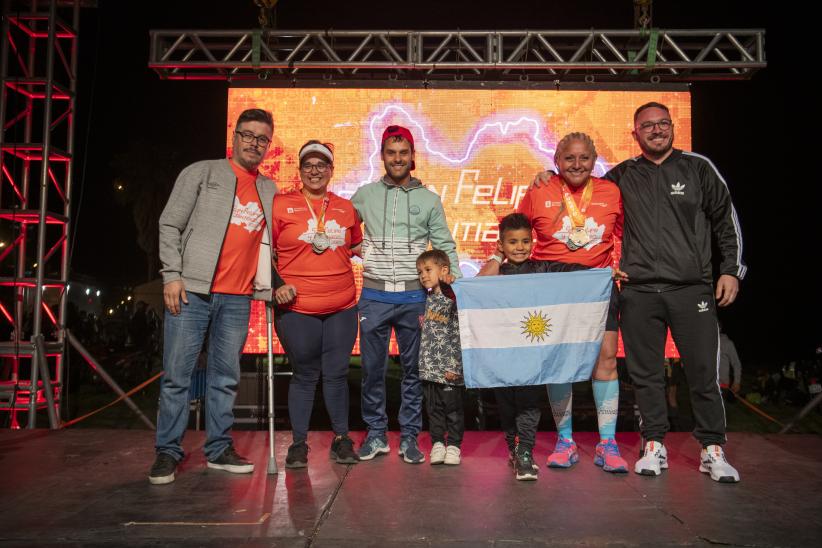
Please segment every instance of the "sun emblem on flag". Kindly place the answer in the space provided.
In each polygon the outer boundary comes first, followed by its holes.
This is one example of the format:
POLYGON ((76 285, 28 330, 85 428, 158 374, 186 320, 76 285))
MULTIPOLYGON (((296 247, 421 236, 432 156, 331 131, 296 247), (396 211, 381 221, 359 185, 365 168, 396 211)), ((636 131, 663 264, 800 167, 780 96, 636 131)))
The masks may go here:
POLYGON ((522 330, 522 334, 526 336, 532 342, 537 341, 542 342, 549 334, 551 330, 550 318, 541 312, 536 311, 529 312, 521 322, 522 330))

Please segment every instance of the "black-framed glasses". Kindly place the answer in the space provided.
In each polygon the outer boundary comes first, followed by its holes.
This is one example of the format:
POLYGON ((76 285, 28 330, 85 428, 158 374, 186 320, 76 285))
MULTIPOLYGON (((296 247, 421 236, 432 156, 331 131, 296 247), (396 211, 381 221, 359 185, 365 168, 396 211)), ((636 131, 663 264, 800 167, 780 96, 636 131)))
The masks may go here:
POLYGON ((270 145, 271 141, 267 136, 263 135, 257 136, 249 132, 245 132, 235 131, 235 134, 239 135, 240 139, 243 143, 249 144, 254 143, 258 146, 266 147, 270 145))
POLYGON ((319 173, 325 173, 328 169, 330 164, 323 162, 317 162, 319 163, 310 164, 306 163, 301 165, 300 168, 304 173, 309 173, 315 170, 319 173))
POLYGON ((651 121, 642 123, 638 126, 640 131, 646 133, 653 131, 655 127, 658 127, 660 130, 665 131, 669 130, 673 125, 673 122, 669 119, 663 119, 655 122, 651 121))

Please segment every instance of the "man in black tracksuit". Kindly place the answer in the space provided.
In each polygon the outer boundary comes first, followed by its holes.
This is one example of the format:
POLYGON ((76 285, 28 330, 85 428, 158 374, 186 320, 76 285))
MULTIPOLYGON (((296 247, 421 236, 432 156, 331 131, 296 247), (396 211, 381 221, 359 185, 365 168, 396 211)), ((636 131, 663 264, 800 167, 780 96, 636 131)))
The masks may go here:
POLYGON ((649 102, 635 111, 633 135, 642 150, 642 155, 619 164, 604 177, 618 183, 622 195, 625 217, 621 267, 629 279, 623 283, 620 298, 620 321, 628 366, 635 388, 645 446, 644 455, 635 465, 636 473, 657 476, 667 465, 667 453, 662 443, 668 428, 663 360, 666 331, 669 326, 679 350, 689 386, 696 427, 693 435, 703 444, 699 469, 717 481, 739 482, 739 474, 725 459, 722 447, 725 441, 725 415, 717 375, 719 357, 716 306, 727 306, 733 302, 746 269, 741 257, 742 243, 739 225, 727 185, 709 159, 673 148, 674 129, 667 106, 649 102), (711 236, 716 239, 721 255, 720 276, 714 289, 712 283, 711 236))

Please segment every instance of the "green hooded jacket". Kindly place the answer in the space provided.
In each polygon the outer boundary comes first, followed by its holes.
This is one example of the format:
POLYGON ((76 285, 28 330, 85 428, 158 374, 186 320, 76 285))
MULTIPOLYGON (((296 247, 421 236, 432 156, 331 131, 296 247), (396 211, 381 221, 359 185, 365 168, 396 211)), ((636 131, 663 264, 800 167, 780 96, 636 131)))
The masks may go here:
POLYGON ((395 185, 387 176, 379 180, 360 187, 350 199, 365 224, 362 253, 364 270, 364 286, 387 291, 402 291, 420 288, 416 266, 416 258, 428 248, 429 241, 433 249, 445 251, 451 263, 451 271, 454 276, 461 277, 455 243, 447 223, 444 210, 439 196, 424 187, 418 179, 412 178, 405 186, 395 185))

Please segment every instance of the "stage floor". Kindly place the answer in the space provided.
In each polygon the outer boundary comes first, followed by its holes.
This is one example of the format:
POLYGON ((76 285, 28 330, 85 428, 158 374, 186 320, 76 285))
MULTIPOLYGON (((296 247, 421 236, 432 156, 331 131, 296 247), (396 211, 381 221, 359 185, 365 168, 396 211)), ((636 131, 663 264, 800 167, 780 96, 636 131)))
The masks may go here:
MULTIPOLYGON (((277 433, 278 476, 266 476, 267 432, 234 432, 238 451, 256 461, 257 471, 247 476, 205 469, 202 432, 188 432, 184 444, 188 454, 171 485, 151 486, 146 478, 153 458, 153 434, 145 430, 0 431, 0 538, 3 546, 86 546, 91 545, 281 547, 473 546, 642 545, 818 546, 822 528, 822 438, 817 436, 731 434, 727 453, 743 478, 740 484, 719 484, 697 471, 699 446, 689 434, 671 433, 666 440, 671 468, 658 478, 604 473, 592 464, 595 434, 576 433, 582 461, 569 471, 542 468, 537 482, 517 482, 507 462, 507 450, 500 432, 466 432, 461 466, 408 465, 397 456, 398 434, 389 435, 392 454, 350 466, 337 465, 328 459, 329 432, 311 433, 308 469, 286 470, 283 465, 291 432, 277 433)), ((638 434, 617 435, 624 454, 632 465, 638 451, 638 434)), ((555 433, 540 433, 535 453, 541 465, 555 440, 555 433)), ((419 439, 426 453, 431 446, 425 433, 419 439)), ((351 435, 359 443, 362 433, 351 435)))

